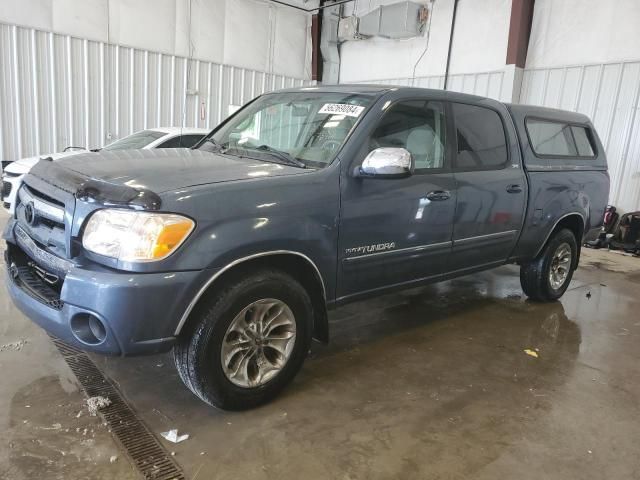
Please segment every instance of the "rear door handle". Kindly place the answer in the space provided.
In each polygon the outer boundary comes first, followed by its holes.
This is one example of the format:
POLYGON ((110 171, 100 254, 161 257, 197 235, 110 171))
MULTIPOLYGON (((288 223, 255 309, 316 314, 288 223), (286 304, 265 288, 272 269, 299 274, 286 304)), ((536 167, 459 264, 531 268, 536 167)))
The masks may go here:
POLYGON ((443 201, 448 199, 451 197, 451 193, 448 191, 443 191, 437 190, 439 191, 435 191, 429 192, 426 196, 426 198, 431 201, 443 201))
POLYGON ((518 184, 507 185, 506 191, 509 193, 518 193, 522 192, 522 186, 518 184))

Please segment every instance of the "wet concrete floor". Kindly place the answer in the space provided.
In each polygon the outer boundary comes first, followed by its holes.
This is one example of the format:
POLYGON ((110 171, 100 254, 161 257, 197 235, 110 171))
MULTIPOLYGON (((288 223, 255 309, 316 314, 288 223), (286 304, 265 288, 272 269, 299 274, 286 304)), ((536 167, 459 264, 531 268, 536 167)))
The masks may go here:
MULTIPOLYGON (((640 430, 640 260, 606 252, 586 251, 570 289, 559 303, 530 304, 520 291, 517 268, 512 266, 347 306, 331 313, 331 345, 315 345, 301 373, 283 395, 267 406, 243 413, 221 412, 204 405, 181 385, 169 355, 128 359, 91 356, 98 366, 113 380, 155 434, 175 427, 191 437, 178 445, 163 442, 191 479, 469 479, 640 479, 640 459, 637 446, 640 430), (524 353, 525 348, 537 352, 537 358, 524 353)), ((19 313, 0 289, 0 479, 124 479, 138 477, 98 417, 88 417, 79 385, 48 337, 19 313)))

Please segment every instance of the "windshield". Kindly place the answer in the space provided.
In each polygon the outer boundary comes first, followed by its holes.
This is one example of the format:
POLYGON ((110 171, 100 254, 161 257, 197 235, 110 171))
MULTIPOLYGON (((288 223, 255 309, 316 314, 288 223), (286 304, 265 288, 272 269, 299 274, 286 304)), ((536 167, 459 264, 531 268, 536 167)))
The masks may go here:
POLYGON ((267 161, 280 162, 302 167, 320 168, 330 164, 358 120, 372 101, 373 97, 360 94, 305 91, 270 94, 264 95, 243 109, 205 141, 199 148, 213 151, 217 149, 227 153, 247 156, 267 161))
POLYGON ((137 132, 114 142, 101 149, 106 151, 115 150, 142 149, 154 141, 166 135, 162 132, 151 130, 142 130, 144 131, 137 132))

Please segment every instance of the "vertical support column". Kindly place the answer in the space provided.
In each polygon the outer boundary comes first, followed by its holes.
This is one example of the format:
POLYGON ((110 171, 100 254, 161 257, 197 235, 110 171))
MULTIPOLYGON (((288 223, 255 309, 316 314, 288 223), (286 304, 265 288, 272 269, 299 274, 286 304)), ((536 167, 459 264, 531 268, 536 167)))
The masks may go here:
POLYGON ((523 75, 526 60, 533 16, 535 0, 512 0, 510 23, 506 58, 505 79, 503 86, 502 99, 511 102, 517 102, 519 101, 523 75))
POLYGON ((320 48, 323 64, 322 77, 324 84, 335 84, 339 83, 340 69, 340 58, 338 44, 338 37, 337 32, 341 9, 340 4, 328 3, 322 3, 322 19, 320 37, 320 48))
POLYGON ((321 14, 314 14, 312 17, 311 29, 312 51, 311 64, 312 76, 312 80, 319 82, 322 82, 322 56, 320 51, 321 29, 321 24, 322 18, 321 14))

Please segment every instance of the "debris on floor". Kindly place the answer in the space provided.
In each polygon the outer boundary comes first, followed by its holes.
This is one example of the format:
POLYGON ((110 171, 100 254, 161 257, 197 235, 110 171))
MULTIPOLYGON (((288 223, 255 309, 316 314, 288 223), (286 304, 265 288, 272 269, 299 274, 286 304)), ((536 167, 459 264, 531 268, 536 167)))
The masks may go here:
POLYGON ((164 432, 161 433, 162 437, 163 437, 167 440, 173 443, 179 443, 188 439, 189 438, 189 434, 178 435, 178 430, 176 429, 171 429, 170 431, 164 432))
POLYGON ((28 343, 26 339, 22 339, 15 342, 11 342, 6 344, 0 345, 0 352, 5 351, 11 350, 15 351, 19 351, 28 343))
POLYGON ((112 455, 110 458, 110 463, 114 463, 118 460, 118 456, 116 455, 112 455))
POLYGON ((50 426, 52 427, 40 427, 40 429, 45 430, 60 430, 62 427, 63 426, 59 423, 55 423, 50 426))
POLYGON ((590 297, 592 296, 590 290, 588 293, 587 291, 586 298, 588 299, 592 298, 590 297))
POLYGON ((108 398, 100 396, 95 396, 87 399, 86 402, 89 413, 91 416, 95 416, 99 410, 108 406, 112 403, 108 398))
POLYGON ((535 358, 538 358, 539 356, 537 352, 537 351, 529 349, 524 349, 524 351, 526 354, 535 358))

